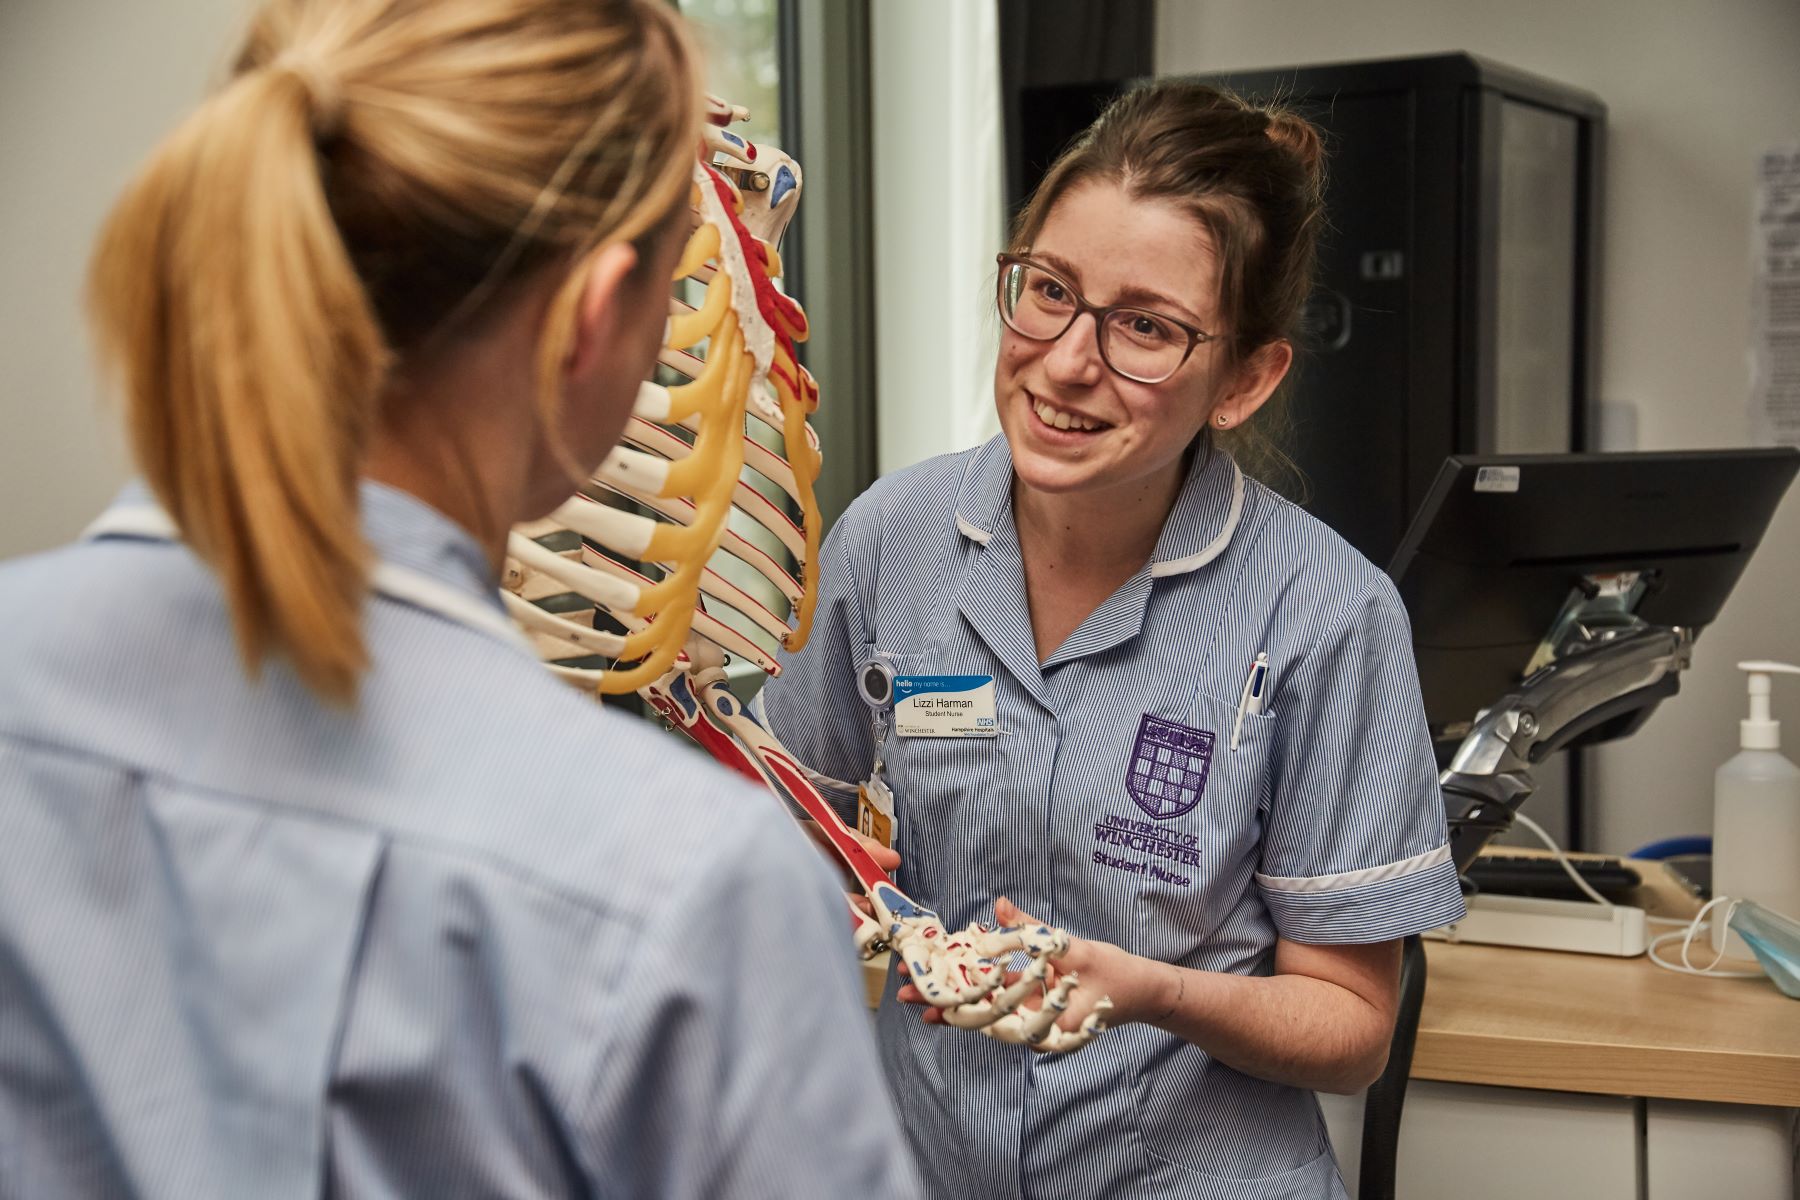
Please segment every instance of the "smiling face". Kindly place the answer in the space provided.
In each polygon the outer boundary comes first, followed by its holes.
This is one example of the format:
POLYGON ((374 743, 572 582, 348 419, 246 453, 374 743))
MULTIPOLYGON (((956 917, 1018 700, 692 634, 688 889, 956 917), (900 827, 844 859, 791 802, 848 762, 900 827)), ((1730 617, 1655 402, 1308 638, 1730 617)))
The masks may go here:
MULTIPOLYGON (((1198 345, 1176 374, 1157 384, 1135 383, 1107 367, 1100 354, 1092 315, 1083 315, 1054 343, 1030 340, 1003 326, 996 375, 996 403, 1020 485, 1046 493, 1091 492, 1122 488, 1165 488, 1172 497, 1186 450, 1218 409, 1235 423, 1243 417, 1221 383, 1227 378, 1221 342, 1198 345)), ((1114 182, 1091 182, 1074 187, 1055 204, 1028 253, 1064 276, 1089 302, 1099 305, 1128 303, 1165 314, 1209 332, 1217 332, 1217 262, 1212 240, 1201 223, 1170 201, 1134 197, 1114 182)))

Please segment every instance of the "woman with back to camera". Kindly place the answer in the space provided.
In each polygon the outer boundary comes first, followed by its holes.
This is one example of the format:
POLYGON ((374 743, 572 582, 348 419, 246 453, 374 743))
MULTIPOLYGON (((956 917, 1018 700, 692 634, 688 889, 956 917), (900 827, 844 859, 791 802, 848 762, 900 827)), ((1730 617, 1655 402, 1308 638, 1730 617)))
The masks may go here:
POLYGON ((765 691, 772 728, 812 767, 842 779, 862 778, 878 756, 896 798, 901 887, 956 928, 993 913, 1005 925, 1038 918, 1077 935, 1060 966, 1082 980, 1060 1025, 1073 1030, 1107 993, 1114 1027, 1078 1053, 1046 1056, 944 1027, 903 978, 891 978, 878 1023, 884 1063, 931 1192, 939 1196, 1313 1197, 1344 1194, 1312 1089, 1355 1092, 1383 1067, 1396 1009, 1398 940, 1462 913, 1403 609, 1388 579, 1320 523, 1242 474, 1229 448, 1286 376, 1321 221, 1321 149, 1310 124, 1195 84, 1165 84, 1122 96, 1047 172, 999 263, 1001 343, 994 388, 1003 437, 884 478, 845 514, 826 549, 820 623, 810 644, 765 691), (850 695, 871 661, 900 675, 992 677, 994 737, 883 737, 850 695))
POLYGON ((495 590, 507 528, 559 504, 618 438, 665 323, 670 278, 690 226, 688 199, 700 114, 695 65, 677 15, 657 0, 270 0, 259 12, 229 80, 161 145, 109 217, 91 268, 91 304, 105 358, 120 379, 139 484, 80 542, 0 571, 0 1197, 908 1195, 916 1185, 882 1097, 832 880, 775 804, 638 721, 604 712, 545 673, 505 619, 495 590))

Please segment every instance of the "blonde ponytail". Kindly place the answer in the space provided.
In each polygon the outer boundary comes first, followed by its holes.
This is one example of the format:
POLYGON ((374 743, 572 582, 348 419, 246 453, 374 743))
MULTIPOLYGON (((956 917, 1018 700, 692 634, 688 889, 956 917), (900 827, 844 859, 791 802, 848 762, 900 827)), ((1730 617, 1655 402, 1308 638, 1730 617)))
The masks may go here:
MULTIPOLYGON (((89 272, 89 306, 103 357, 121 382, 130 445, 143 475, 188 542, 220 577, 247 672, 282 654, 321 697, 349 703, 368 657, 359 626, 372 556, 359 531, 358 480, 393 374, 470 335, 542 272, 573 272, 599 244, 651 234, 685 196, 701 109, 695 66, 679 17, 658 0, 266 0, 236 61, 236 76, 164 142, 108 218, 89 272)), ((561 363, 576 289, 565 283, 540 346, 542 361, 561 363)), ((548 430, 558 404, 560 381, 546 368, 538 400, 548 430)))
POLYGON ((242 74, 194 115, 158 152, 109 217, 89 274, 89 304, 105 355, 122 377, 129 441, 146 480, 195 551, 216 570, 226 594, 245 667, 253 676, 272 649, 284 651, 306 683, 328 699, 347 702, 368 659, 359 628, 369 557, 359 531, 357 477, 381 390, 384 354, 381 332, 330 213, 315 153, 314 89, 302 72, 272 68, 242 74))

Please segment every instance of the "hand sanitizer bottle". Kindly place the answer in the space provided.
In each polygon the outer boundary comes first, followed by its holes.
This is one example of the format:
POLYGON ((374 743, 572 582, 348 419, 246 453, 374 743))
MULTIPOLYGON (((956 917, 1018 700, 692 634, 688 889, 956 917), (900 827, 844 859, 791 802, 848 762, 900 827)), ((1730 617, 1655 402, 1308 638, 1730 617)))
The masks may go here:
MULTIPOLYGON (((1773 674, 1800 674, 1800 668, 1780 662, 1754 661, 1737 664, 1747 674, 1751 715, 1740 723, 1742 750, 1715 773, 1712 895, 1750 901, 1794 920, 1800 920, 1800 768, 1779 753, 1779 722, 1770 717, 1770 697, 1773 674)), ((1725 919, 1712 921, 1713 948, 1747 958, 1751 952, 1740 936, 1729 931, 1725 919)))

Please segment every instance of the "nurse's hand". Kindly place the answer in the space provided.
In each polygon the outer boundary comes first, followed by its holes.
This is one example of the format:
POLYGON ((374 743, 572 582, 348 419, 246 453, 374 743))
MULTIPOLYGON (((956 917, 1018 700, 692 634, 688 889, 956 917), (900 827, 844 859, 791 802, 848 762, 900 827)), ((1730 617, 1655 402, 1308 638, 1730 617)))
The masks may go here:
MULTIPOLYGON (((802 828, 817 843, 828 859, 843 874, 853 900, 866 912, 871 910, 867 900, 861 893, 861 884, 851 875, 834 849, 823 829, 816 821, 809 820, 802 823, 802 828)), ((852 828, 847 830, 871 857, 880 869, 891 876, 901 863, 901 857, 896 851, 852 828)))

